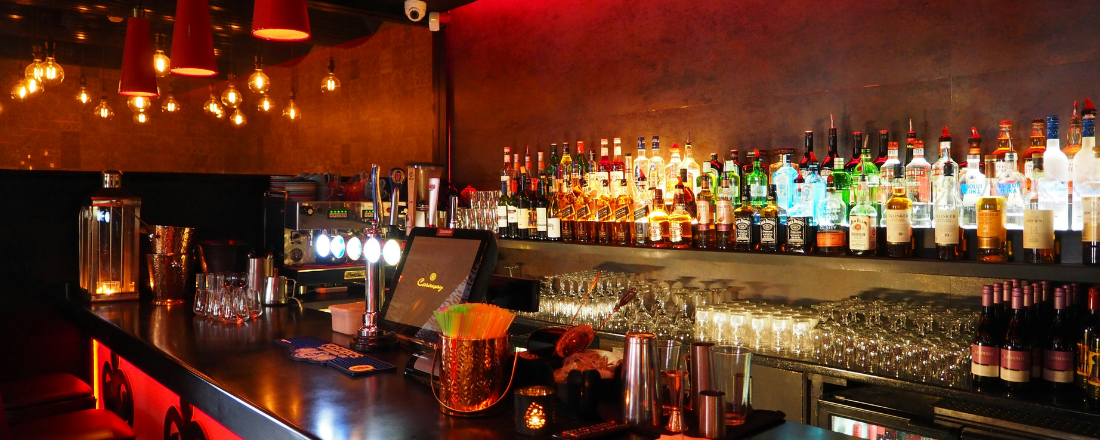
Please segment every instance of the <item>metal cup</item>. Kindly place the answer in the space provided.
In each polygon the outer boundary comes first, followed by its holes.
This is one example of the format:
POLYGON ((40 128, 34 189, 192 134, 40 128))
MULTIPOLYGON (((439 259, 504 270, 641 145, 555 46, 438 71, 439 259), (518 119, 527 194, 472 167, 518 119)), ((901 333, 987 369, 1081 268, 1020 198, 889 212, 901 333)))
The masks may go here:
POLYGON ((691 390, 692 399, 688 404, 689 408, 697 409, 700 401, 700 392, 704 390, 712 389, 711 354, 714 344, 707 342, 693 343, 691 347, 691 390))
POLYGON ((288 278, 284 276, 270 276, 264 278, 262 285, 262 301, 264 305, 286 305, 289 292, 293 292, 296 286, 296 280, 288 278))
MULTIPOLYGON (((259 291, 265 288, 265 280, 266 278, 275 276, 274 263, 274 259, 270 254, 262 257, 255 257, 249 256, 248 260, 247 275, 247 288, 251 291, 259 291)), ((283 302, 285 304, 285 297, 283 302)))
POLYGON ((624 413, 624 419, 630 426, 659 427, 659 418, 657 377, 658 371, 655 344, 655 335, 651 333, 632 332, 627 334, 624 343, 624 351, 622 375, 624 383, 623 403, 624 413))
POLYGON ((724 438, 726 433, 725 406, 724 398, 725 393, 721 391, 711 390, 699 391, 699 399, 697 411, 699 433, 703 438, 712 439, 724 438))

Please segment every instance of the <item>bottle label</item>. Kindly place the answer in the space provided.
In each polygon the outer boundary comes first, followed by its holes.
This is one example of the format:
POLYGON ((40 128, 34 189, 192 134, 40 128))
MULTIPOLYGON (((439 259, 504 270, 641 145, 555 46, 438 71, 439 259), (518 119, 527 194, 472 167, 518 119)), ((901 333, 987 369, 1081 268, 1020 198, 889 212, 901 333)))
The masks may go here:
POLYGON ((552 239, 561 237, 561 218, 549 218, 547 222, 546 229, 548 238, 552 239))
POLYGON ((498 206, 496 211, 497 223, 498 228, 506 228, 508 225, 508 210, 507 206, 498 206))
POLYGON ((801 248, 805 247, 806 241, 807 226, 809 223, 809 218, 805 217, 790 217, 788 220, 788 233, 787 242, 790 247, 795 248, 801 248))
POLYGON ((669 239, 670 243, 679 243, 683 241, 682 223, 675 221, 669 221, 669 239))
POLYGON ((975 204, 977 200, 981 197, 982 188, 982 184, 968 184, 964 183, 960 185, 960 191, 965 204, 975 204))
POLYGON ((662 241, 662 227, 661 222, 651 222, 649 228, 649 239, 651 243, 657 243, 662 241))
POLYGON ((636 220, 634 223, 634 239, 637 245, 644 245, 649 237, 649 230, 650 223, 646 220, 636 220))
POLYGON ((1096 242, 1100 241, 1100 197, 1082 197, 1081 199, 1083 214, 1082 242, 1096 242))
POLYGON ((1086 379, 1090 376, 1091 370, 1091 362, 1089 362, 1089 353, 1087 344, 1081 343, 1077 343, 1077 354, 1076 371, 1077 375, 1086 379))
POLYGON ((912 230, 912 225, 911 210, 905 209, 888 209, 886 212, 886 224, 887 242, 892 243, 907 243, 911 242, 912 230))
POLYGON ((712 206, 709 202, 704 200, 704 201, 696 201, 696 214, 699 225, 708 225, 714 222, 714 218, 712 210, 712 206))
POLYGON ((972 344, 972 359, 971 366, 972 374, 985 377, 998 377, 1000 366, 1000 351, 998 347, 972 344))
POLYGON ((778 218, 762 218, 760 221, 760 243, 768 245, 776 245, 778 244, 777 240, 778 218))
POLYGON ((1026 249, 1038 249, 1042 250, 1054 248, 1054 212, 1051 210, 1024 210, 1024 217, 1023 246, 1026 249))
POLYGON ((759 184, 754 184, 750 186, 750 197, 755 199, 760 198, 767 198, 766 191, 766 186, 759 184))
POLYGON ((571 220, 574 214, 574 206, 570 203, 566 203, 560 210, 560 218, 567 220, 571 220))
POLYGON ((612 215, 611 209, 609 205, 603 205, 598 207, 596 214, 596 219, 599 221, 607 221, 611 219, 611 213, 612 215))
POLYGON ((1005 239, 1006 234, 1003 211, 983 210, 977 210, 977 236, 981 238, 996 238, 1005 239))
POLYGON ((717 227, 716 229, 720 231, 729 231, 732 229, 733 217, 733 209, 731 200, 720 199, 716 201, 715 219, 717 227))
POLYGON ((862 251, 873 250, 877 248, 877 228, 870 216, 857 215, 850 216, 849 236, 850 248, 855 251, 862 251))
POLYGON ((997 183, 995 187, 997 191, 997 195, 1002 196, 1007 198, 1011 195, 1018 194, 1019 192, 1020 184, 1017 182, 1007 182, 1003 183, 997 183))
POLYGON ((1031 375, 1031 351, 1023 351, 1000 349, 1000 376, 1002 380, 1013 382, 1029 382, 1031 375))
POLYGON ((587 203, 581 203, 579 207, 576 209, 576 213, 575 217, 578 221, 587 220, 590 214, 590 209, 587 203))
POLYGON ((1087 381, 1088 385, 1096 386, 1100 386, 1100 365, 1096 365, 1100 360, 1100 352, 1088 348, 1086 357, 1087 361, 1087 381))
POLYGON ((624 171, 610 171, 609 176, 610 174, 610 185, 614 188, 619 188, 620 183, 624 177, 624 171))
POLYGON ((747 217, 738 217, 734 219, 735 237, 735 243, 746 244, 751 243, 752 218, 745 216, 747 217))
POLYGON ((930 181, 927 174, 927 170, 920 168, 905 169, 907 197, 916 202, 927 202, 931 200, 931 192, 930 181))
POLYGON ((648 205, 644 203, 638 203, 634 208, 633 217, 636 219, 643 219, 648 217, 648 205))
POLYGON ((841 247, 845 246, 845 241, 846 235, 840 230, 827 230, 823 231, 819 229, 817 236, 817 245, 819 248, 828 247, 841 247))
POLYGON ((516 217, 519 230, 520 229, 529 229, 529 218, 528 209, 524 208, 518 208, 516 217))
POLYGON ((1074 379, 1073 353, 1068 351, 1059 351, 1045 350, 1043 354, 1043 378, 1048 381, 1058 383, 1072 383, 1074 379))
POLYGON ((630 217, 631 212, 629 207, 625 204, 621 204, 615 208, 615 220, 619 222, 629 221, 632 220, 630 217))
POLYGON ((790 190, 788 182, 779 179, 775 184, 776 188, 776 198, 781 204, 785 203, 789 203, 789 192, 790 190))
POLYGON ((547 223, 548 219, 547 214, 547 209, 540 207, 535 209, 535 213, 536 227, 538 232, 547 232, 547 223))
POLYGON ((518 212, 517 208, 513 206, 509 206, 507 209, 507 215, 508 223, 518 223, 518 212))
POLYGON ((937 209, 935 212, 935 219, 936 223, 935 230, 935 241, 937 245, 954 245, 959 244, 959 212, 957 209, 953 210, 943 210, 937 209))

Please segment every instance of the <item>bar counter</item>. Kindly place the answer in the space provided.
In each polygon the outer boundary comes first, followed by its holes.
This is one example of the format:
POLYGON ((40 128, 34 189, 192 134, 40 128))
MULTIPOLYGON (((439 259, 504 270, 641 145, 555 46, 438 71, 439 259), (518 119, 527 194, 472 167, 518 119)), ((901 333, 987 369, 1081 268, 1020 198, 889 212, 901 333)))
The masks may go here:
MULTIPOLYGON (((397 371, 356 378, 347 377, 328 367, 291 360, 287 349, 275 343, 277 339, 309 335, 347 347, 350 337, 332 331, 330 315, 320 311, 290 307, 268 308, 258 320, 239 325, 223 324, 195 316, 187 306, 160 307, 141 302, 121 302, 68 307, 66 313, 91 337, 243 439, 497 439, 528 438, 515 433, 511 410, 486 418, 463 418, 443 416, 428 387, 404 377, 402 371, 411 353, 407 348, 371 355, 398 367, 397 371)), ((756 439, 846 439, 851 437, 789 421, 747 438, 756 439)), ((645 438, 634 433, 611 438, 645 438)), ((566 418, 558 426, 574 427, 566 418)))

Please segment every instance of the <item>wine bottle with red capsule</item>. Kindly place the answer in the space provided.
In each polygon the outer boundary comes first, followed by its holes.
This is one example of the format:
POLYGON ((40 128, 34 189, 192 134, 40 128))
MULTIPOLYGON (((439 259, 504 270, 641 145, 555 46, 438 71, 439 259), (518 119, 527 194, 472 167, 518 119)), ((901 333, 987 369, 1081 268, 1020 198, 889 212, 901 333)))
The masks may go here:
POLYGON ((1018 396, 1026 393, 1030 388, 1031 371, 1032 339, 1028 331, 1023 291, 1019 288, 1014 288, 1012 293, 1011 312, 1007 326, 1005 337, 1000 347, 1000 377, 1007 394, 1011 396, 1018 396))
POLYGON ((993 291, 992 286, 987 285, 983 287, 981 317, 978 324, 976 335, 972 343, 971 376, 975 390, 985 392, 998 390, 1000 383, 1000 348, 1002 344, 1001 337, 1001 327, 997 321, 996 313, 993 302, 993 291))
POLYGON ((1043 354, 1043 380, 1047 383, 1055 404, 1066 403, 1073 396, 1076 387, 1074 380, 1075 332, 1071 325, 1066 307, 1066 293, 1064 289, 1056 288, 1054 294, 1053 308, 1043 354))

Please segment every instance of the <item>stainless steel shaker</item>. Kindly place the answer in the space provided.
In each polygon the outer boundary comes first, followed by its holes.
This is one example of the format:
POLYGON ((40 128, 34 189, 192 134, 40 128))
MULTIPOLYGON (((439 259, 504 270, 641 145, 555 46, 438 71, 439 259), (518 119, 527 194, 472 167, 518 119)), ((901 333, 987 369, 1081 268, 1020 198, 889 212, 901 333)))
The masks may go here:
POLYGON ((248 259, 247 276, 247 288, 252 292, 259 292, 264 289, 264 284, 267 277, 275 276, 274 261, 272 256, 270 254, 258 257, 250 255, 248 259))
POLYGON ((655 335, 651 333, 632 332, 626 334, 624 345, 624 351, 622 375, 624 383, 623 406, 625 422, 632 426, 659 427, 660 419, 657 379, 658 370, 655 343, 655 335))
POLYGON ((692 399, 688 404, 688 408, 697 409, 700 401, 700 393, 701 391, 714 389, 712 382, 711 363, 711 354, 714 344, 707 342, 698 342, 691 345, 691 372, 690 381, 692 399))

